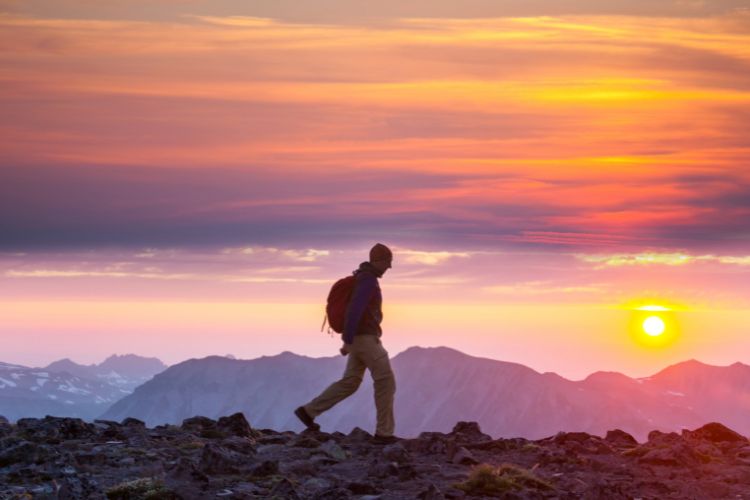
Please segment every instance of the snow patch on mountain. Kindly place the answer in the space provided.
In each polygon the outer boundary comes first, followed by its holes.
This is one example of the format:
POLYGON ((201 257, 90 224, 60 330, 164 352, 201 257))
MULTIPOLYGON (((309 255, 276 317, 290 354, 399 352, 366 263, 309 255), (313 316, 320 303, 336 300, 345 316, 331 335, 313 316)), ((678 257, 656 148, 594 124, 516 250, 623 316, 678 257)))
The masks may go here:
POLYGON ((66 381, 66 384, 58 385, 58 390, 75 394, 86 395, 92 394, 90 390, 82 389, 73 385, 71 381, 66 381))
POLYGON ((15 382, 8 380, 4 378, 0 377, 0 389, 7 387, 16 387, 17 385, 15 382))

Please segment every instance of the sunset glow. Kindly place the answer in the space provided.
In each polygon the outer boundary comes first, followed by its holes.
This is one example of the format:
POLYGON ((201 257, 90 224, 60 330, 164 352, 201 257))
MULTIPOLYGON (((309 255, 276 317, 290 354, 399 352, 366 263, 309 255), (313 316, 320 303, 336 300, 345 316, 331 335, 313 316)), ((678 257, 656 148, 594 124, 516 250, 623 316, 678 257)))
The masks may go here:
POLYGON ((395 251, 394 266, 383 280, 387 345, 395 353, 412 345, 441 345, 577 377, 605 368, 639 375, 691 357, 718 364, 749 360, 750 284, 750 12, 699 2, 613 5, 587 1, 563 8, 558 2, 486 3, 375 4, 364 13, 341 1, 328 6, 228 1, 127 3, 74 0, 0 1, 0 305, 4 353, 0 361, 39 364, 67 356, 91 363, 116 351, 158 356, 171 363, 193 356, 233 353, 243 358, 289 350, 308 355, 335 355, 338 339, 317 335, 327 288, 359 264, 374 241, 388 243, 395 251))

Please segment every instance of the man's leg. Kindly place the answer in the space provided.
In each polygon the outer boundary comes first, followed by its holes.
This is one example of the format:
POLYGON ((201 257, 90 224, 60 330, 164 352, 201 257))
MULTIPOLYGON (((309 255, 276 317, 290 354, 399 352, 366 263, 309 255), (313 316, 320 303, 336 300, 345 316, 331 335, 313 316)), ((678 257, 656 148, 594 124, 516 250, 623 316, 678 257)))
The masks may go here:
POLYGON ((317 397, 302 407, 310 417, 314 418, 332 407, 339 402, 355 392, 361 383, 366 365, 356 353, 352 352, 348 356, 347 364, 342 378, 329 386, 317 397))
POLYGON ((388 354, 377 337, 368 335, 362 335, 368 339, 363 354, 363 360, 370 371, 374 382, 374 396, 377 415, 376 435, 385 437, 394 435, 395 423, 393 405, 396 387, 394 375, 390 365, 388 354))

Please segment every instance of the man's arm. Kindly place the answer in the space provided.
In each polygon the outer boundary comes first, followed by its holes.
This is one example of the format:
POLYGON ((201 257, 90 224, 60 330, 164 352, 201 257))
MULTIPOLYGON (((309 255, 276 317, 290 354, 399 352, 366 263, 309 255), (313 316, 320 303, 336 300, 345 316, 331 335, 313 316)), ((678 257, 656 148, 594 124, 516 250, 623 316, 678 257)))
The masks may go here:
POLYGON ((377 287, 377 278, 369 273, 364 273, 358 279, 351 299, 347 307, 344 326, 344 331, 342 337, 345 344, 351 344, 363 315, 377 287))

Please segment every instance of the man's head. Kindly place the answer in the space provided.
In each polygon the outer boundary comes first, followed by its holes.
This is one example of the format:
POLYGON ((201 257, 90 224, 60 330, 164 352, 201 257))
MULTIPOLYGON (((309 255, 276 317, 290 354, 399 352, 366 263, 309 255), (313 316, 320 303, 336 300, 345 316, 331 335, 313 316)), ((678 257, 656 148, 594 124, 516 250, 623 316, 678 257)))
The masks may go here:
POLYGON ((377 269, 383 273, 388 269, 392 267, 393 256, 391 250, 386 246, 380 243, 376 243, 371 249, 369 255, 369 262, 377 269))

